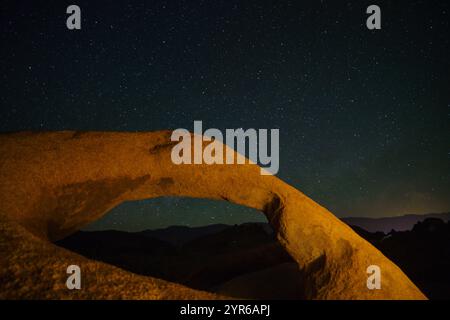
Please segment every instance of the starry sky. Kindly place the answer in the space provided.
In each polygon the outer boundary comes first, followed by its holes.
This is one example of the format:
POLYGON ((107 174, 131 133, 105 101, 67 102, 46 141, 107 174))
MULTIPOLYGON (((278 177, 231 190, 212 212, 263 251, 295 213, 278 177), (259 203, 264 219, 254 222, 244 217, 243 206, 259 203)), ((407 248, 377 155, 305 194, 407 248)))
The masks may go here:
MULTIPOLYGON (((379 217, 414 213, 444 212, 450 210, 450 43, 450 5, 448 1, 343 1, 339 0, 305 1, 222 1, 36 1, 6 0, 1 3, 0 98, 0 132, 28 130, 90 130, 145 131, 182 128, 193 130, 193 120, 202 120, 204 128, 280 128, 280 168, 278 176, 329 209, 339 217, 354 216, 379 217), (380 5, 382 12, 382 30, 369 31, 366 27, 366 7, 372 4, 380 5), (66 9, 72 3, 81 7, 82 30, 70 31, 66 28, 66 9)), ((115 228, 133 230, 178 224, 195 225, 265 220, 260 213, 231 204, 205 200, 163 198, 123 204, 94 224, 94 228, 115 228)))

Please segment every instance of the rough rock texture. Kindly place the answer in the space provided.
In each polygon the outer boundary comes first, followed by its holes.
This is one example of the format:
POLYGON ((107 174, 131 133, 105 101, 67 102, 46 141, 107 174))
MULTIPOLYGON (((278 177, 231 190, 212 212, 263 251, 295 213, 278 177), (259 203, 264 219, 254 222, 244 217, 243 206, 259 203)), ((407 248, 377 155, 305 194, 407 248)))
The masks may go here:
POLYGON ((173 165, 170 156, 172 145, 169 131, 141 133, 97 132, 66 132, 4 134, 0 136, 0 210, 1 224, 0 297, 87 298, 217 298, 212 295, 148 277, 137 276, 114 267, 88 260, 55 246, 48 241, 60 239, 99 218, 121 202, 165 196, 183 196, 201 198, 220 199, 255 208, 263 212, 276 232, 278 240, 297 263, 305 278, 305 297, 313 299, 424 299, 425 297, 399 268, 327 210, 276 177, 260 175, 260 167, 253 164, 237 165, 173 165), (65 267, 79 262, 85 275, 94 269, 95 280, 85 280, 84 289, 74 294, 65 289, 65 267), (370 265, 379 265, 382 273, 382 289, 370 290, 366 287, 367 276, 366 269, 370 265))
POLYGON ((222 299, 224 298, 210 293, 194 290, 180 285, 149 277, 140 276, 100 262, 90 260, 74 253, 63 249, 35 236, 19 225, 0 216, 0 299, 222 299), (68 290, 66 286, 67 276, 66 271, 68 266, 74 264, 80 266, 81 272, 81 290, 68 290))

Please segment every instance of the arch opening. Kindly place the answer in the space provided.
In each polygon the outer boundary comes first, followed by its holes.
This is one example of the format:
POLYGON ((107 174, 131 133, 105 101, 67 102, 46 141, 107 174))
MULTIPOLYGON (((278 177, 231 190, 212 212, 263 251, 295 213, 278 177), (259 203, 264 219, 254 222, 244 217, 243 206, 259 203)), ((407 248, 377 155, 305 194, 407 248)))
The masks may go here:
POLYGON ((112 209, 101 218, 75 233, 54 243, 59 246, 82 255, 90 259, 107 263, 139 275, 149 276, 176 283, 195 289, 236 298, 261 299, 303 299, 302 284, 302 275, 296 263, 279 243, 264 214, 257 210, 225 201, 176 197, 161 197, 152 199, 126 202, 112 209))

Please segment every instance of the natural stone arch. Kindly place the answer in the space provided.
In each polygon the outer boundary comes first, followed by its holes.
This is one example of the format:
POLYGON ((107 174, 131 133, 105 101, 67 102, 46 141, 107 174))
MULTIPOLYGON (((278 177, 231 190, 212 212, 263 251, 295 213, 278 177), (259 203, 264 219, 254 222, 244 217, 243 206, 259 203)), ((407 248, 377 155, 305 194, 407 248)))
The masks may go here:
POLYGON ((44 241, 60 239, 101 216, 123 201, 147 199, 162 196, 180 196, 226 200, 262 211, 272 226, 281 244, 294 259, 305 276, 306 284, 305 293, 308 298, 317 299, 421 299, 425 297, 399 268, 327 210, 276 177, 260 175, 260 167, 254 164, 236 165, 174 165, 169 156, 174 143, 170 141, 171 131, 140 133, 99 132, 65 132, 7 134, 0 137, 0 213, 8 223, 18 224, 44 241), (367 275, 366 270, 369 265, 379 265, 382 271, 382 288, 378 290, 369 290, 366 285, 367 275))

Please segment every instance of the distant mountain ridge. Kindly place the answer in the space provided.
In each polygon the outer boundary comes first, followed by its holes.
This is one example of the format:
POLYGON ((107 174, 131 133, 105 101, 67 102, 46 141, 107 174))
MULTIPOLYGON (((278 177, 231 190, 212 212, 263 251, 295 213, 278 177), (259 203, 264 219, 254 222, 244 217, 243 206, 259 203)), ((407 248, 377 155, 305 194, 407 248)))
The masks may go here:
MULTIPOLYGON (((353 227, 358 227, 372 233, 379 232, 388 233, 392 230, 399 231, 406 231, 411 230, 415 224, 428 218, 439 218, 446 222, 450 220, 450 212, 448 213, 433 213, 420 215, 418 214, 411 214, 399 216, 377 218, 351 217, 341 218, 342 221, 353 227)), ((163 241, 175 246, 181 246, 198 238, 217 233, 222 231, 232 226, 225 224, 213 224, 205 226, 191 227, 178 225, 157 229, 149 229, 139 232, 140 235, 149 237, 163 241)), ((255 222, 254 224, 262 226, 269 235, 273 231, 268 223, 255 222)))
POLYGON ((405 231, 412 230, 413 226, 417 223, 423 221, 428 218, 437 218, 441 219, 446 222, 450 220, 450 212, 446 213, 433 213, 421 215, 417 214, 411 214, 399 216, 389 217, 376 218, 354 217, 341 218, 341 220, 350 225, 359 227, 369 232, 381 232, 388 233, 392 230, 399 231, 405 231))

